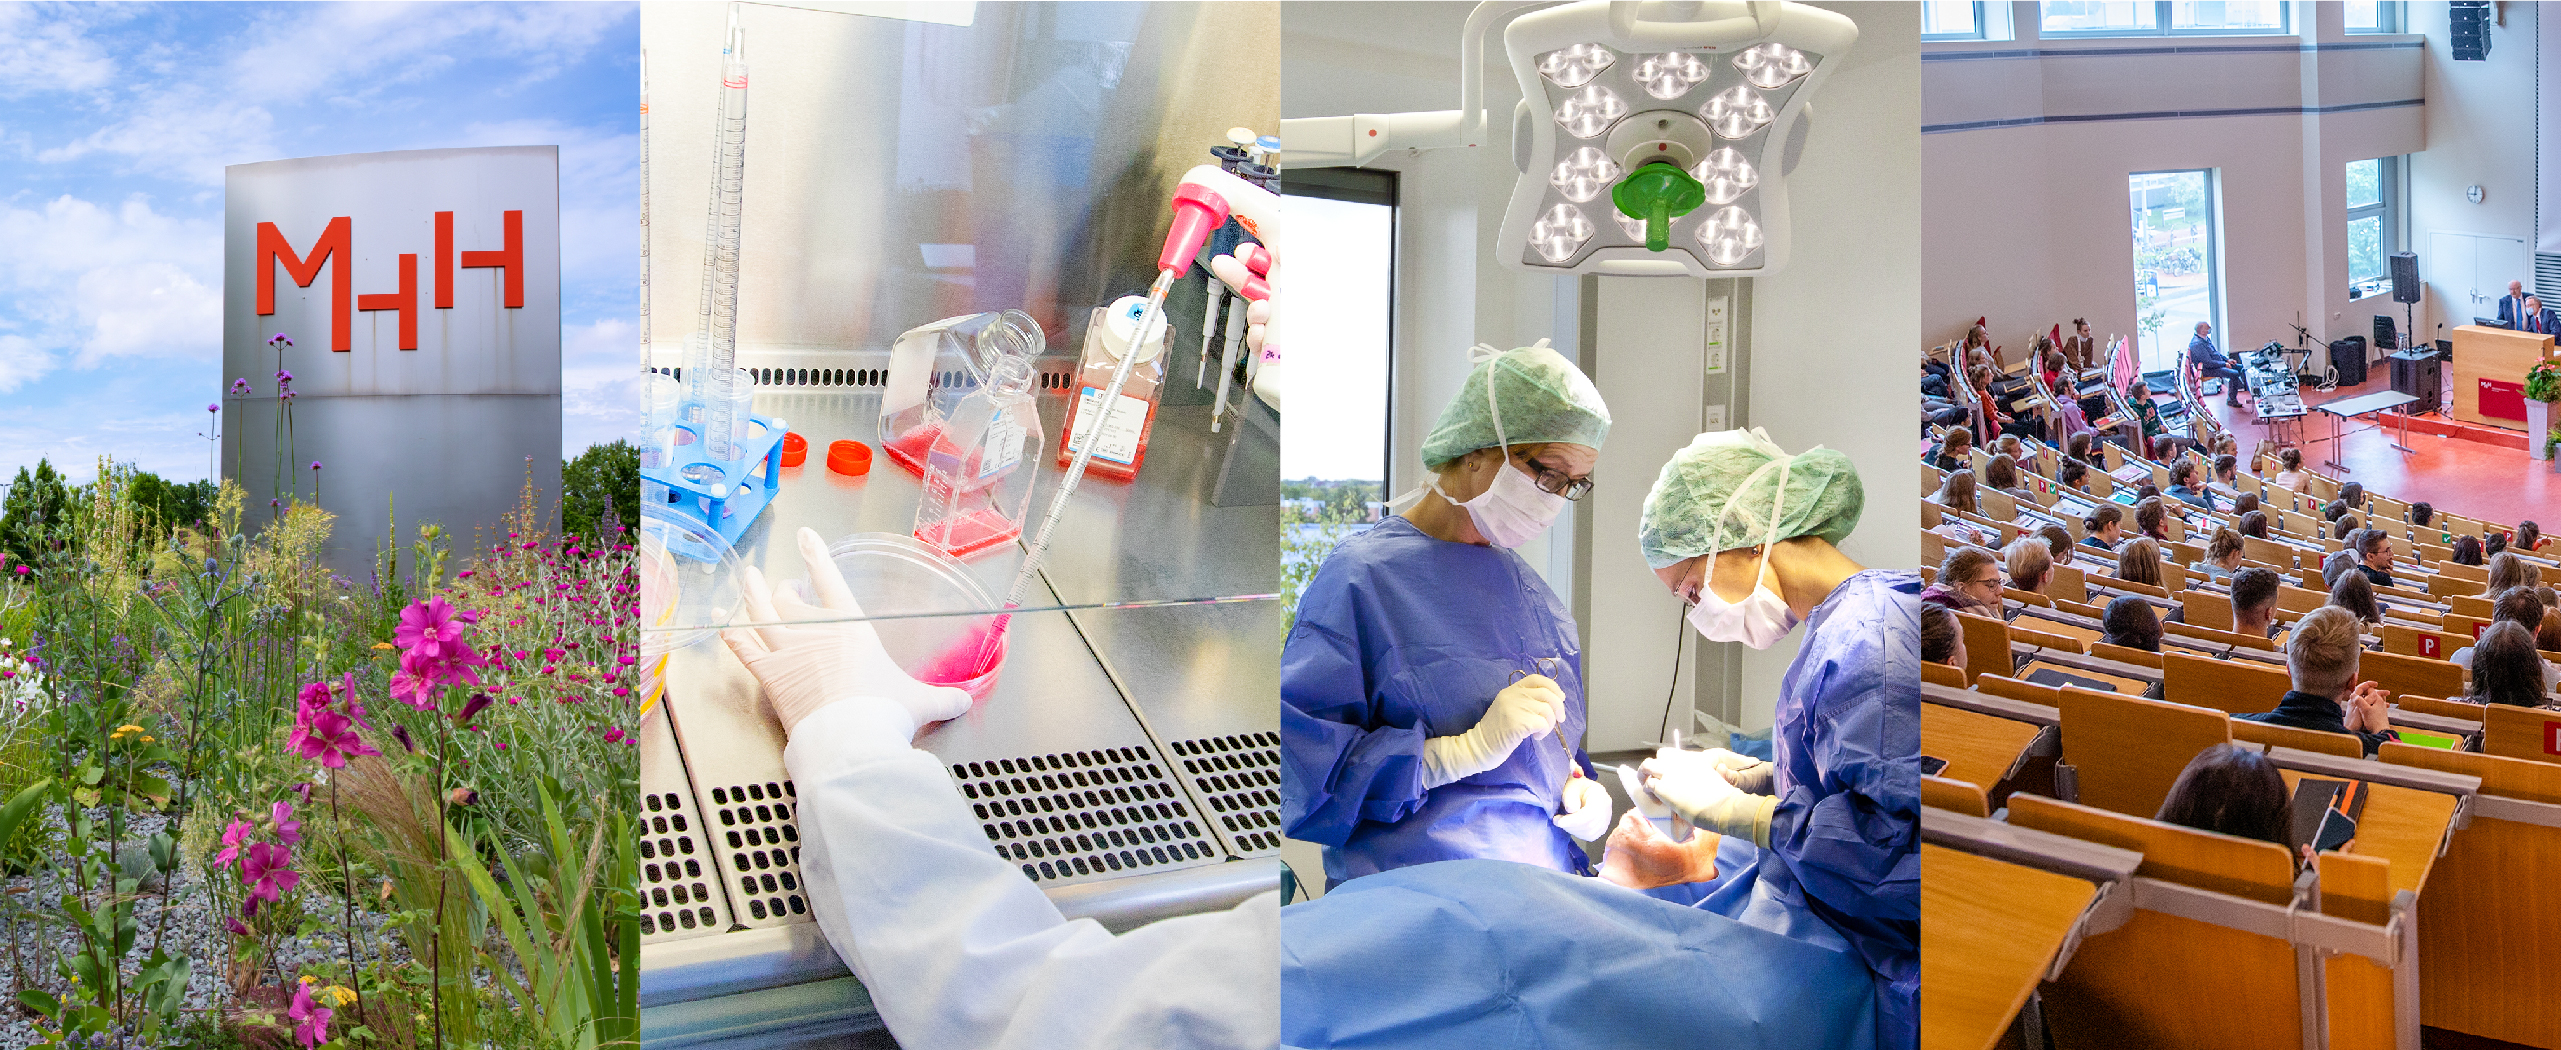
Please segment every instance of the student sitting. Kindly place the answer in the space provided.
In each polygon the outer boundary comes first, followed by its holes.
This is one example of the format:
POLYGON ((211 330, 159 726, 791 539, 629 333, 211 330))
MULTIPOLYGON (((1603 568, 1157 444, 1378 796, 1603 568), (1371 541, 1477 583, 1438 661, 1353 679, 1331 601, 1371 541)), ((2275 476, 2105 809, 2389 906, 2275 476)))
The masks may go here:
POLYGON ((2213 496, 2210 489, 2196 482, 2196 465, 2192 460, 2180 459, 2170 467, 2171 487, 2165 491, 2165 495, 2193 506, 2209 510, 2215 509, 2213 496))
POLYGON ((1964 668, 1966 661, 1966 651, 1963 644, 1963 630, 1954 613, 1942 605, 1924 604, 1920 609, 1921 641, 1921 659, 1926 662, 1964 668))
POLYGON ((2390 587, 2396 584, 2390 570, 2394 554, 2390 536, 2380 528, 2360 531, 2349 549, 2355 552, 2359 560, 2354 567, 2373 585, 2379 587, 2390 587))
POLYGON ((2205 554, 2205 559, 2191 564, 2190 569, 2216 581, 2228 582, 2234 572, 2240 568, 2244 553, 2241 535, 2228 527, 2219 527, 2209 541, 2205 554))
POLYGON ((1997 454, 1986 464, 1982 477, 1982 484, 2020 499, 2032 499, 2030 492, 2021 485, 2015 459, 2010 454, 1997 454))
POLYGON ((2455 564, 2471 566, 2482 566, 2485 560, 2482 550, 2482 545, 2478 538, 2466 535, 2456 537, 2452 544, 2452 559, 2455 564))
POLYGON ((2235 719, 2358 736, 2366 756, 2372 757, 2384 741, 2399 739, 2389 725, 2386 712, 2390 694, 2372 682, 2355 682, 2362 650, 2357 616, 2334 606, 2315 610, 2298 621, 2286 646, 2292 686, 2275 709, 2265 713, 2233 715, 2235 719))
POLYGON ((1948 474, 1940 489, 1929 497, 1930 501, 1950 509, 1970 514, 1980 514, 1977 495, 1978 481, 1970 469, 1961 469, 1948 474))
POLYGON ((2514 553, 2502 551, 2487 558, 2487 582, 2482 596, 2495 599, 2501 594, 2511 589, 2534 586, 2538 580, 2538 570, 2514 553))
POLYGON ((2362 523, 2355 514, 2343 514, 2332 523, 2331 530, 2331 538, 2344 541, 2352 534, 2362 530, 2362 523))
POLYGON ((2143 584, 2157 587, 2164 586, 2160 548, 2151 538, 2139 538, 2121 546, 2118 551, 2117 578, 2128 583, 2143 584))
MULTIPOLYGON (((2292 796, 2276 764, 2258 749, 2227 743, 2205 748, 2182 769, 2154 819, 2184 827, 2288 846, 2292 796)), ((2298 867, 2312 863, 2312 845, 2294 845, 2298 867)))
MULTIPOLYGON (((2357 562, 2354 542, 2343 542, 2342 548, 2325 556, 2321 566, 2321 575, 2325 587, 2333 586, 2341 575, 2346 574, 2357 562)), ((2354 537, 2341 537, 2345 541, 2352 541, 2354 537)))
POLYGON ((2081 460, 2065 459, 2057 470, 2057 480, 2061 485, 2084 492, 2088 492, 2087 479, 2089 469, 2081 460))
POLYGON ((2155 653, 2160 651, 2162 629, 2160 621, 2152 605, 2138 597, 2122 596, 2111 600, 2104 610, 2100 643, 2155 653))
POLYGON ((2274 570, 2258 567, 2247 567, 2234 572, 2230 588, 2230 600, 2233 611, 2233 632, 2249 636, 2275 638, 2280 630, 2276 620, 2281 579, 2274 570))
POLYGON ((2471 684, 2465 699, 2478 703, 2501 703, 2527 707, 2544 707, 2552 681, 2553 667, 2539 657, 2533 634, 2513 622, 2503 620, 2490 625, 2467 651, 2471 654, 2471 684))
MULTIPOLYGON (((2211 481, 2227 488, 2237 488, 2237 455, 2228 451, 2220 451, 2213 460, 2211 481)), ((2230 435, 2226 434, 2218 441, 2219 446, 2232 442, 2230 435)))
POLYGON ((2118 506, 2111 504, 2101 504, 2093 509, 2084 519, 2084 535, 2083 544, 2105 552, 2113 552, 2117 544, 2123 537, 2123 512, 2118 506))
POLYGON ((2094 433, 2074 434, 2068 441, 2066 448, 2066 458, 2097 468, 2103 465, 2097 453, 2094 433))
POLYGON ((2261 512, 2262 502, 2257 493, 2243 493, 2234 500, 2228 513, 2235 519, 2247 514, 2261 512))
POLYGON ((2511 549, 2532 552, 2539 550, 2544 544, 2544 538, 2541 534, 2539 526, 2534 520, 2525 520, 2520 523, 2510 544, 2511 549))
POLYGON ((2172 541, 2168 529, 2169 513, 2160 495, 2154 494, 2138 499, 2134 509, 2134 520, 2140 535, 2164 544, 2172 541))
POLYGON ((1930 459, 1931 464, 1943 472, 1971 471, 1970 455, 1973 443, 1973 436, 1969 428, 1962 426, 1952 426, 1945 431, 1938 454, 1930 459))
POLYGON ((2434 508, 2430 502, 2421 501, 2411 504, 2408 519, 2412 525, 2421 528, 2430 528, 2434 515, 2434 508))
POLYGON ((1920 602, 1953 610, 1998 618, 2002 609, 2001 592, 2003 573, 1992 553, 1980 547, 1966 546, 1949 552, 1941 567, 1934 583, 1920 594, 1920 602))
POLYGON ((2022 536, 2003 549, 2009 588, 2043 595, 2052 581, 2054 560, 2046 539, 2033 536, 2022 536))
MULTIPOLYGON (((2503 592, 2493 603, 2492 626, 2505 623, 2518 627, 2531 639, 2536 635, 2549 611, 2534 589, 2529 587, 2516 587, 2503 592)), ((2477 638, 2474 644, 2461 647, 2448 656, 2448 661, 2471 670, 2479 642, 2477 638)))
POLYGON ((2351 572, 2341 574, 2329 592, 2328 605, 2346 610, 2368 627, 2379 626, 2383 617, 2383 607, 2376 599, 2372 585, 2364 575, 2351 572))
POLYGON ((2047 525, 2040 528, 2035 534, 2035 538, 2042 540, 2046 545, 2054 563, 2067 564, 2072 560, 2074 543, 2068 531, 2058 525, 2047 525))
POLYGON ((2282 470, 2268 481, 2277 487, 2289 490, 2299 494, 2308 490, 2310 475, 2303 470, 2303 454, 2299 448, 2288 448, 2281 451, 2278 456, 2282 470))
POLYGON ((2235 527, 2243 536, 2266 540, 2270 539, 2269 532, 2269 519, 2263 511, 2253 510, 2238 516, 2235 527))

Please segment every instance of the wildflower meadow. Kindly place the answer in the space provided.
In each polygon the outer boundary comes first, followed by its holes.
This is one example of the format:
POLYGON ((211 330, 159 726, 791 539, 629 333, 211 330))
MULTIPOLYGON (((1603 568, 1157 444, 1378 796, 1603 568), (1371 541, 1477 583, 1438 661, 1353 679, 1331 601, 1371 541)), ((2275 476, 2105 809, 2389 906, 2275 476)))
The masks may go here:
POLYGON ((378 544, 366 579, 332 574, 320 559, 333 517, 293 495, 248 514, 235 484, 176 486, 102 459, 95 482, 76 488, 21 472, 0 518, 0 921, 8 941, 0 971, 15 1009, 0 1009, 0 1047, 588 1048, 636 1045, 638 930, 634 848, 626 800, 636 792, 636 580, 621 493, 578 493, 577 534, 550 535, 551 509, 529 483, 505 523, 463 537, 431 523, 400 526, 400 542, 378 544))

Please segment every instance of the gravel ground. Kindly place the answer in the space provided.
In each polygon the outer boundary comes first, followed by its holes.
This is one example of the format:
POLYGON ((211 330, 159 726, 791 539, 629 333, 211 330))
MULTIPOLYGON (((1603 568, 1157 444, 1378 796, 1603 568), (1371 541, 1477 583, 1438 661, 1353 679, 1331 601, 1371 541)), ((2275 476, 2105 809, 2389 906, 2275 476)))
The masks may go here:
MULTIPOLYGON (((149 955, 157 932, 164 950, 193 960, 186 1005, 190 1011, 231 1006, 232 999, 224 973, 227 967, 226 939, 210 893, 194 873, 181 867, 164 898, 155 879, 135 906, 139 933, 127 974, 149 955), (169 917, 165 933, 158 933, 164 909, 169 917)), ((23 962, 28 985, 60 995, 69 987, 52 963, 72 935, 59 919, 40 925, 27 912, 56 910, 69 882, 50 872, 0 880, 0 912, 17 914, 13 949, 17 961, 0 954, 0 980, 15 988, 14 967, 23 962)), ((341 979, 345 940, 333 925, 325 935, 287 938, 280 947, 278 966, 287 974, 309 972, 335 984, 341 979)), ((21 1050, 37 1039, 36 1016, 11 1001, 0 1004, 0 1050, 21 1050)), ((396 937, 382 928, 380 917, 358 909, 356 942, 366 953, 390 952, 395 959, 407 958, 396 937)), ((132 852, 169 822, 165 814, 129 815, 124 848, 132 852)), ((336 897, 306 897, 313 907, 336 897)), ((310 895, 315 887, 307 881, 297 892, 310 895)), ((51 818, 60 826, 58 810, 51 818)))

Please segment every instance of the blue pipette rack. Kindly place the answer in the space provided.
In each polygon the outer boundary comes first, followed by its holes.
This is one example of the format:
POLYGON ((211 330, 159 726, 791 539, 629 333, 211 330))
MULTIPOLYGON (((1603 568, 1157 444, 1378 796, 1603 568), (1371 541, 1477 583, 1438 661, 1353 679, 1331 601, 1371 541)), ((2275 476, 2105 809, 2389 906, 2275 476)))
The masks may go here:
POLYGON ((642 468, 644 494, 669 510, 702 523, 735 545, 772 501, 779 487, 780 458, 785 431, 770 417, 750 415, 762 433, 739 448, 740 457, 726 462, 710 459, 696 423, 679 423, 673 428, 694 439, 668 448, 666 465, 642 468))

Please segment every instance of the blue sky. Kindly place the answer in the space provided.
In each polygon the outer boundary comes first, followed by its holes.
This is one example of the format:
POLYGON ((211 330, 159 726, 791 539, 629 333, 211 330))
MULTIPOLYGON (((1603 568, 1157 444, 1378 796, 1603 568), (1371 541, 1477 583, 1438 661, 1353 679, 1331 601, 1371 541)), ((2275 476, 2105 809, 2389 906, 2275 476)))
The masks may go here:
POLYGON ((559 145, 561 152, 564 455, 636 431, 637 148, 638 8, 631 3, 0 4, 0 348, 0 481, 46 456, 75 480, 87 480, 102 453, 181 481, 208 476, 205 405, 219 395, 223 168, 226 164, 374 151, 493 145, 559 145))

